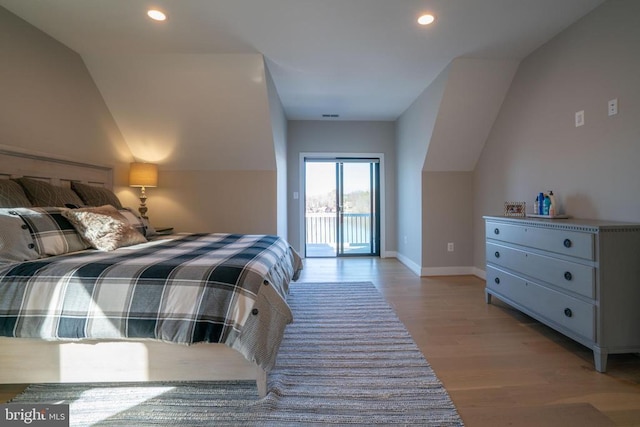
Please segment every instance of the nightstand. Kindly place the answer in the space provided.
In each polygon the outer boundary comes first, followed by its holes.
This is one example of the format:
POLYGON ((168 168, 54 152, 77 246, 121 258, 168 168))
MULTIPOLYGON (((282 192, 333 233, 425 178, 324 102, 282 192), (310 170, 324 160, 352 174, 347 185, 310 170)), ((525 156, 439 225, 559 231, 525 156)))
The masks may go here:
POLYGON ((155 228, 157 236, 158 235, 168 235, 173 234, 174 227, 158 227, 156 228, 155 228))

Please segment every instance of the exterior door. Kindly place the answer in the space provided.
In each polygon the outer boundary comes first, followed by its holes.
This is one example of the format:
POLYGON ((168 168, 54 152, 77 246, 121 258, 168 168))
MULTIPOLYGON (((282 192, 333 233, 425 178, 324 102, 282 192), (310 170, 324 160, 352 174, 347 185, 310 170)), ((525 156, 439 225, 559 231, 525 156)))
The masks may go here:
POLYGON ((379 255, 379 159, 336 158, 334 159, 305 159, 305 257, 365 256, 379 255))

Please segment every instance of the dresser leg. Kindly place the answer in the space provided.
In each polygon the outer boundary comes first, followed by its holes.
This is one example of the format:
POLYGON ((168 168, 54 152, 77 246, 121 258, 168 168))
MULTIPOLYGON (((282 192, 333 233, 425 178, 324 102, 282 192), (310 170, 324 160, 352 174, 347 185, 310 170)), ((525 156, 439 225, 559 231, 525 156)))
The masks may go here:
POLYGON ((490 293, 485 290, 485 299, 487 304, 491 304, 492 296, 490 293))
POLYGON ((606 372, 607 362, 608 356, 608 352, 596 347, 593 351, 594 353, 594 362, 596 371, 603 373, 606 372))

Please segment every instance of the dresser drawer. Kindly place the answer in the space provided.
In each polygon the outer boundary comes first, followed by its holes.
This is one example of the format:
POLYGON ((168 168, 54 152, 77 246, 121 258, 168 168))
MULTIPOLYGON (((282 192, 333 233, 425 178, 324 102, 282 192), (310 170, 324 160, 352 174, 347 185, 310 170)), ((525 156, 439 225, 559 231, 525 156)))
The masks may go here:
POLYGON ((594 260, 594 235, 590 233, 585 233, 574 231, 569 231, 558 229, 549 229, 493 222, 486 222, 486 238, 530 247, 589 260, 594 260))
POLYGON ((498 297, 503 296, 522 306, 527 308, 547 319, 556 325, 560 325, 581 336, 590 340, 595 340, 595 306, 567 295, 526 280, 491 266, 487 266, 487 288, 496 292, 498 297))
POLYGON ((487 262, 495 264, 545 282, 590 298, 595 298, 595 268, 590 266, 562 260, 492 243, 486 243, 486 254, 487 262))

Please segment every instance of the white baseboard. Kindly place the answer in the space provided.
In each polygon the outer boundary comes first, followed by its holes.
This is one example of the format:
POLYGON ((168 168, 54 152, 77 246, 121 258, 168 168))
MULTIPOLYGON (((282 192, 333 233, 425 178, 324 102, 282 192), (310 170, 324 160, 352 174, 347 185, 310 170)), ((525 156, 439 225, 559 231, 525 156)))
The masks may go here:
POLYGON ((460 266, 454 266, 452 267, 426 267, 421 269, 421 276, 445 276, 468 275, 474 275, 474 267, 460 266))
POLYGON ((396 257, 402 264, 403 264, 418 276, 420 276, 421 270, 420 266, 405 256, 397 252, 396 257))
POLYGON ((386 251, 381 254, 381 258, 398 258, 397 252, 393 251, 386 251))
POLYGON ((478 277, 482 279, 486 279, 485 271, 479 268, 471 266, 461 266, 457 267, 432 267, 422 268, 421 272, 421 276, 445 276, 468 275, 473 275, 478 277))
POLYGON ((484 280, 486 280, 486 274, 485 270, 481 269, 477 267, 473 267, 474 272, 472 274, 484 280))
MULTIPOLYGON (((447 276, 470 275, 476 276, 482 279, 486 278, 485 271, 474 266, 435 267, 428 267, 422 268, 407 257, 399 253, 393 253, 395 257, 415 274, 422 277, 437 276, 447 276)), ((392 252, 388 252, 384 255, 391 257, 392 252)))

